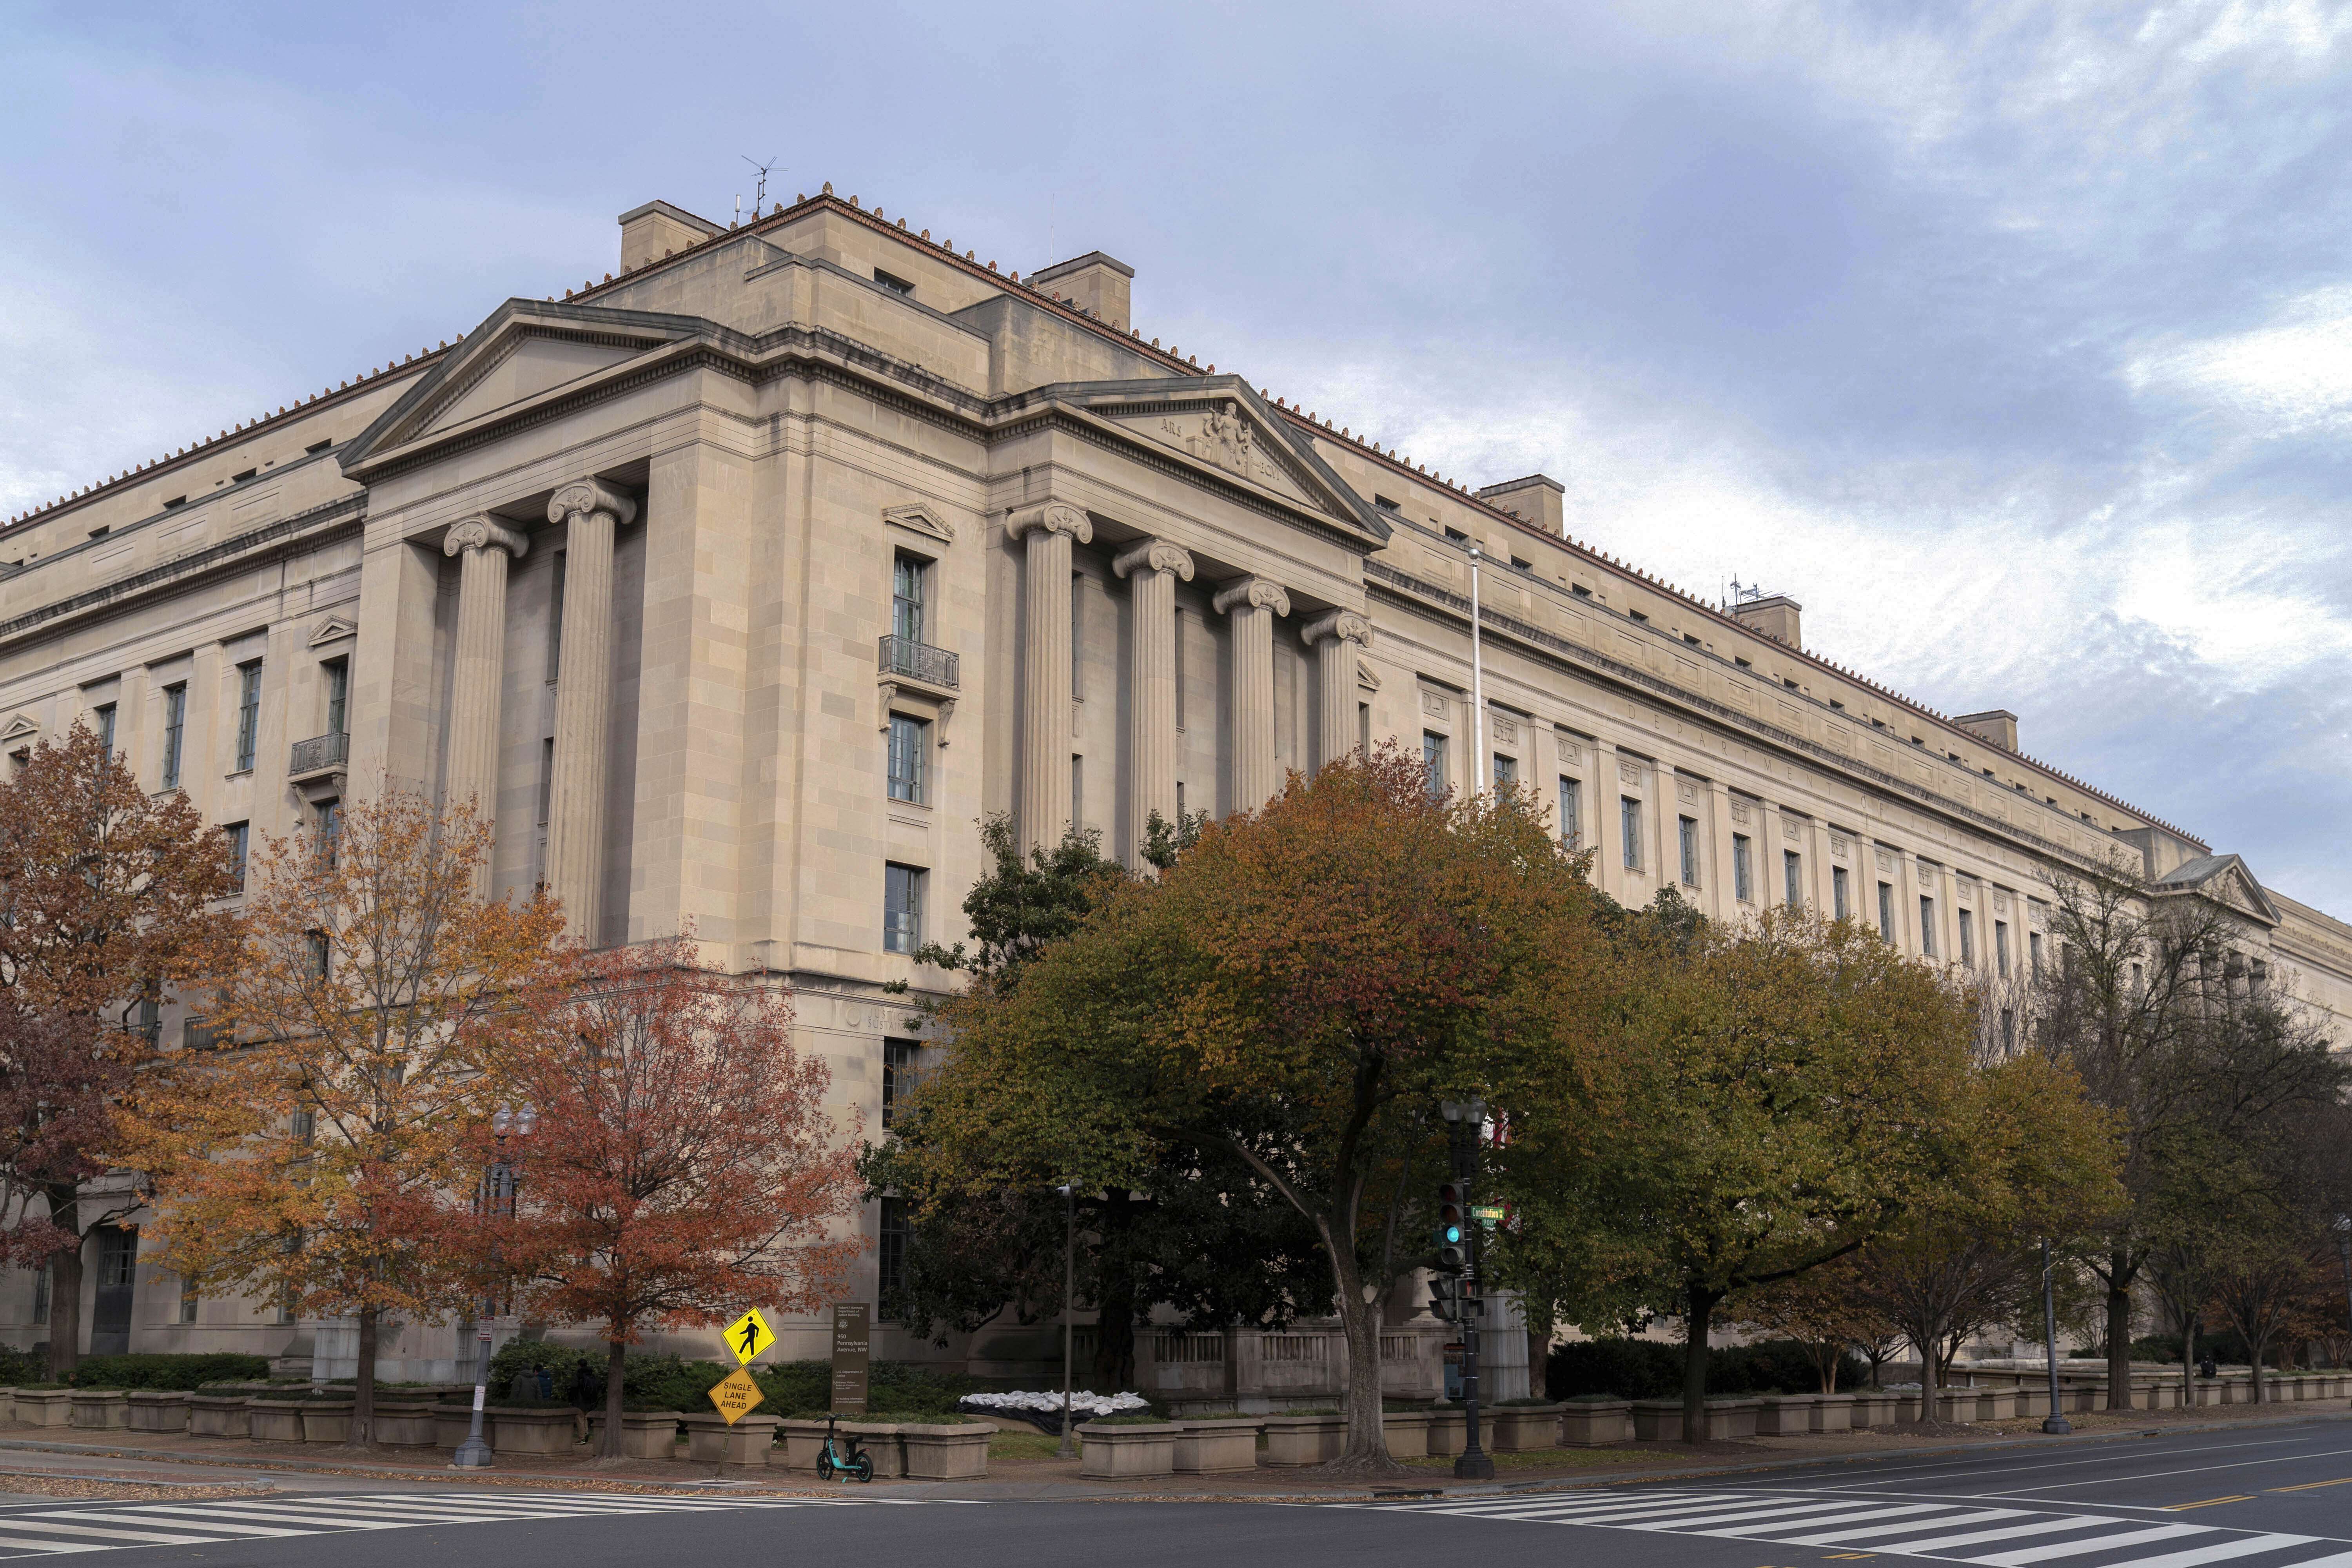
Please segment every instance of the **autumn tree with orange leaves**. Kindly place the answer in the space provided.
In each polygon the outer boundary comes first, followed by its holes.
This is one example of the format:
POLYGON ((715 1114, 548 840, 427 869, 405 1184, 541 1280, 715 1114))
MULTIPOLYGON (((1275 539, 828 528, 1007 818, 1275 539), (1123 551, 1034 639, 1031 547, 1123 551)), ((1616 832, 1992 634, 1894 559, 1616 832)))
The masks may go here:
POLYGON ((447 1194, 475 1186, 473 1130, 504 1087, 501 1064, 514 1054, 514 1036, 538 1027, 559 973, 560 911, 548 900, 481 902, 474 894, 476 872, 490 852, 491 827, 464 805, 442 814, 420 795, 396 790, 349 807, 333 839, 311 832, 270 841, 256 859, 243 938, 213 976, 209 1013, 221 1047, 174 1059, 142 1096, 139 1162, 150 1171, 164 1258, 187 1279, 279 1300, 303 1315, 356 1317, 359 1346, 352 1446, 371 1443, 379 1329, 386 1318, 430 1321, 466 1309, 467 1279, 442 1240, 447 1194))
POLYGON ((234 925, 210 905, 236 889, 232 847, 178 791, 152 796, 93 731, 79 721, 61 742, 41 741, 0 788, 0 1262, 47 1262, 51 1272, 50 1377, 61 1380, 79 1360, 81 1251, 90 1230, 126 1221, 141 1202, 133 1184, 95 1187, 91 1182, 117 1165, 118 1110, 138 1068, 156 1053, 144 1020, 234 925))
POLYGON ((822 1108, 830 1073, 821 1058, 796 1053, 789 1038, 790 1009, 779 993, 700 967, 692 940, 679 938, 577 956, 564 995, 512 1069, 511 1091, 541 1118, 520 1173, 516 1217, 472 1248, 478 1268, 517 1280, 518 1302, 533 1314, 559 1321, 600 1323, 608 1349, 603 1456, 619 1458, 625 1353, 647 1327, 717 1325, 754 1305, 792 1313, 814 1311, 835 1297, 863 1243, 851 1226, 862 1200, 855 1166, 856 1126, 837 1131, 822 1108))

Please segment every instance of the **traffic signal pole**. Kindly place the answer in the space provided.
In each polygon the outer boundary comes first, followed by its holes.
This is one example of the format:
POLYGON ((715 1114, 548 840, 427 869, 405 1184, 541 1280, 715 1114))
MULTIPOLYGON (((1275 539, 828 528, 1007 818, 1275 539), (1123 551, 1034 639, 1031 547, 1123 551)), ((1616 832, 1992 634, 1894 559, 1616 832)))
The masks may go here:
POLYGON ((1463 1343, 1462 1382, 1465 1414, 1465 1449, 1456 1458, 1453 1473, 1459 1479, 1490 1480, 1496 1469, 1480 1439, 1479 1320, 1484 1311, 1476 1286, 1475 1226, 1469 1201, 1472 1184, 1479 1173, 1479 1142, 1485 1105, 1475 1100, 1467 1105, 1448 1101, 1442 1108, 1449 1126, 1450 1156, 1454 1182, 1441 1190, 1439 1268, 1456 1276, 1456 1290, 1440 1293, 1455 1295, 1463 1343))

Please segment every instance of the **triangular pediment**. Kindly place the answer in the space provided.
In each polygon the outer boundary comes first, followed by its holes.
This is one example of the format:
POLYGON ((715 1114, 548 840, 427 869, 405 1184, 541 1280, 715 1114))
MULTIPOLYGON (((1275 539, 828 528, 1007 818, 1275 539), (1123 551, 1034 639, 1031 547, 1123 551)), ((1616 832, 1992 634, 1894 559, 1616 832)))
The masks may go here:
POLYGON ((956 533, 952 524, 928 504, 919 501, 884 509, 882 515, 886 522, 929 536, 946 543, 953 543, 956 533))
POLYGON ((2284 918, 2241 856, 2231 854, 2204 857, 2187 863, 2159 879, 2158 886, 2166 891, 2197 893, 2252 920, 2274 927, 2284 918))
POLYGON ((20 713, 11 717, 4 726, 0 726, 0 746, 10 746, 33 739, 39 734, 41 727, 38 721, 27 715, 20 713))
POLYGON ((1236 398, 1118 417, 1116 424, 1296 503, 1321 508, 1320 501, 1291 470, 1286 446, 1267 426, 1244 411, 1236 398))
POLYGON ((633 346, 540 333, 514 335, 492 363, 478 367, 471 380, 434 409, 416 433, 424 434, 456 426, 582 378, 633 356, 638 351, 633 346))

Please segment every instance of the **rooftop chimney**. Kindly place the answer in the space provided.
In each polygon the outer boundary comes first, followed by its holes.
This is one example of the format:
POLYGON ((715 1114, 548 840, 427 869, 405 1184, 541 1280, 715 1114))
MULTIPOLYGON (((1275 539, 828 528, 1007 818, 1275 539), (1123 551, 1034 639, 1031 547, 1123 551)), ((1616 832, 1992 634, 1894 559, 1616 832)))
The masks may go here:
POLYGON ((1125 331, 1130 328, 1130 286, 1135 269, 1098 250, 1032 273, 1030 282, 1050 292, 1059 291, 1067 301, 1091 313, 1109 325, 1125 331))
POLYGON ((2008 710, 1995 710, 1958 717, 1953 722, 1991 743, 2011 752, 2018 752, 2018 717, 2008 710))
POLYGON ((720 226, 700 218, 657 199, 619 216, 622 233, 621 263, 624 272, 660 258, 666 254, 683 250, 720 231, 720 226))
POLYGON ((1481 489, 1475 492, 1478 498, 1509 512, 1555 538, 1564 537, 1563 485, 1543 475, 1536 474, 1481 489))
POLYGON ((1801 649, 1800 621, 1801 605, 1792 599, 1777 595, 1770 596, 1738 602, 1729 606, 1729 613, 1746 626, 1762 635, 1795 649, 1801 649))

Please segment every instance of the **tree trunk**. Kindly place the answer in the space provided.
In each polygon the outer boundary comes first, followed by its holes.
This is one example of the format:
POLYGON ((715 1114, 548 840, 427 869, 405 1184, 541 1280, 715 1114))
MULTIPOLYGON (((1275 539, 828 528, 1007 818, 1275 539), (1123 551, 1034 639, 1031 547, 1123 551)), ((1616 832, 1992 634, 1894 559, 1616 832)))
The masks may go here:
POLYGON ((1529 1396, 1539 1400, 1548 1399, 1548 1364, 1550 1337, 1549 1333, 1529 1330, 1527 1334, 1529 1373, 1529 1396))
POLYGON ((2266 1388, 2263 1374, 2267 1341, 2249 1341, 2251 1368, 2252 1402, 2258 1405, 2266 1402, 2266 1388))
POLYGON ((2107 1303, 2107 1409, 2131 1409, 2130 1339, 2132 1301, 2129 1290, 2131 1269, 2127 1255, 2119 1251, 2111 1254, 2107 1303))
POLYGON ((2197 1314, 2191 1313, 2185 1316, 2183 1340, 2181 1405, 2185 1409, 2193 1405, 2196 1371, 2196 1344, 2199 1326, 2197 1314))
POLYGON ((355 1375, 354 1408, 348 1431, 347 1447, 364 1449, 373 1444, 373 1413, 376 1363, 379 1342, 379 1316, 375 1307, 362 1307, 358 1314, 358 1345, 355 1375))
POLYGON ((1348 1390, 1345 1404, 1347 1442, 1339 1463, 1356 1468, 1390 1468, 1393 1463, 1386 1448, 1382 1405, 1379 1306, 1363 1300, 1364 1289, 1353 1278, 1343 1278, 1339 1301, 1349 1357, 1348 1390))
POLYGON ((1930 1333, 1919 1345, 1921 1366, 1921 1400, 1918 1420, 1924 1424, 1937 1420, 1941 1368, 1938 1350, 1942 1336, 1938 1331, 1930 1333))
MULTIPOLYGON (((608 1355, 604 1395, 605 1421, 600 1453, 602 1458, 611 1460, 623 1458, 623 1426, 625 1342, 617 1337, 608 1342, 608 1355)), ((620 1325, 613 1325, 613 1331, 617 1334, 620 1325)))
MULTIPOLYGON (((78 1236, 76 1245, 54 1252, 49 1256, 50 1287, 48 1381, 64 1383, 79 1363, 81 1331, 81 1305, 82 1261, 80 1239, 78 1236)), ((72 1229, 74 1205, 69 1202, 61 1211, 52 1197, 52 1216, 64 1213, 67 1217, 56 1222, 72 1229)))
POLYGON ((1696 1444, 1706 1440, 1708 1425, 1705 1402, 1708 1364, 1708 1341, 1713 1309, 1722 1299, 1720 1294, 1692 1286, 1687 1289, 1686 1349, 1684 1385, 1683 1438, 1685 1442, 1696 1444))

